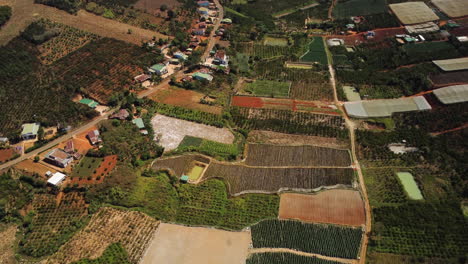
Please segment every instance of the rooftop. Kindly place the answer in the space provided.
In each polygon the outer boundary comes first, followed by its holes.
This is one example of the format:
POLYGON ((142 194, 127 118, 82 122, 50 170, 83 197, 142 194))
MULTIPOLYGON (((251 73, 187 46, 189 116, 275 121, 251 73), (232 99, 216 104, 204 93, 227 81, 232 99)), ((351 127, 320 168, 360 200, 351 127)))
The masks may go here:
POLYGON ((388 117, 397 112, 405 112, 414 111, 429 110, 432 108, 423 96, 417 96, 415 97, 393 99, 375 100, 352 102, 347 102, 344 104, 346 111, 350 116, 358 118, 381 117, 388 117))
POLYGON ((24 135, 29 134, 33 135, 37 135, 38 131, 40 127, 40 124, 38 123, 25 123, 27 124, 23 124, 22 129, 22 133, 20 134, 24 135))
POLYGON ((460 17, 468 15, 468 5, 466 1, 467 0, 432 0, 432 3, 443 12, 452 18, 460 17))
POLYGON ((79 102, 88 106, 92 108, 95 108, 98 104, 97 102, 91 99, 85 98, 84 98, 79 101, 79 102))
POLYGON ((468 101, 468 85, 455 85, 437 89, 433 92, 435 95, 442 103, 447 104, 459 103, 468 101))
POLYGON ((140 129, 146 128, 145 127, 144 123, 142 119, 143 118, 135 118, 137 119, 133 119, 132 122, 140 129))
POLYGON ((439 17, 423 2, 403 2, 405 3, 391 4, 389 6, 392 11, 398 18, 401 22, 406 25, 422 23, 426 22, 439 20, 439 17))
POLYGON ((53 174, 51 178, 49 178, 47 182, 50 184, 57 185, 66 177, 66 175, 62 173, 58 172, 57 172, 53 174))
POLYGON ((465 58, 461 58, 442 60, 434 60, 433 63, 435 64, 444 71, 453 71, 464 70, 468 69, 468 57, 463 57, 465 58))
POLYGON ((149 68, 155 71, 160 71, 162 70, 167 66, 163 64, 156 64, 152 66, 149 68))

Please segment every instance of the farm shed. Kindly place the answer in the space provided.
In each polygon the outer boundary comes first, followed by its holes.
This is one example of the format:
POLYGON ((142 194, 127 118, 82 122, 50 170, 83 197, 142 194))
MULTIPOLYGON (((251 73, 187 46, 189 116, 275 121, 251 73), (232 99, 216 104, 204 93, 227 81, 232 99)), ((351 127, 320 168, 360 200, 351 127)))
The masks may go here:
POLYGON ((49 163, 57 166, 63 168, 67 167, 69 164, 73 159, 73 157, 63 150, 59 149, 55 149, 51 151, 46 155, 44 160, 49 163))
POLYGON ((22 125, 22 129, 21 136, 23 140, 34 139, 37 137, 37 134, 40 127, 40 124, 38 123, 27 123, 22 125))
POLYGON ((85 98, 82 99, 78 102, 85 105, 87 105, 89 107, 95 109, 98 104, 97 102, 91 99, 85 98))
POLYGON ((49 178, 47 182, 49 184, 56 186, 60 185, 62 183, 66 176, 65 174, 58 172, 57 172, 53 174, 52 177, 49 178))
POLYGON ((405 112, 414 111, 429 110, 432 108, 423 96, 417 96, 417 97, 394 99, 374 100, 355 102, 347 102, 344 104, 346 111, 350 116, 358 118, 381 117, 388 117, 397 112, 405 112))
POLYGON ((405 2, 407 3, 390 4, 389 6, 392 11, 397 17, 402 24, 408 25, 421 23, 439 20, 439 17, 423 2, 405 2))
POLYGON ((168 71, 166 65, 159 63, 154 65, 149 68, 149 72, 153 74, 162 75, 166 74, 168 71))
POLYGON ((109 119, 113 119, 124 120, 129 117, 129 112, 125 109, 120 109, 119 111, 113 114, 109 117, 109 119))
POLYGON ((205 80, 211 82, 213 80, 213 76, 209 74, 198 72, 197 72, 193 74, 192 77, 197 80, 202 80, 200 81, 205 80))
POLYGON ((452 18, 460 17, 468 15, 468 4, 466 0, 432 0, 432 3, 443 12, 452 18))
POLYGON ((143 82, 150 79, 151 77, 150 75, 146 74, 141 74, 139 75, 134 77, 134 80, 137 82, 143 82))
POLYGON ((433 63, 438 66, 441 70, 446 71, 450 71, 467 70, 468 68, 468 57, 463 57, 465 58, 461 58, 442 60, 434 60, 433 63))
POLYGON ((174 58, 185 60, 187 60, 188 56, 180 52, 176 52, 175 54, 174 52, 174 58))
POLYGON ((330 47, 344 45, 344 41, 343 39, 333 38, 332 39, 328 39, 327 41, 327 45, 330 47))
POLYGON ((436 23, 432 22, 429 22, 425 23, 414 25, 405 26, 406 31, 410 34, 420 34, 434 32, 439 31, 439 27, 436 23))
POLYGON ((100 138, 100 134, 98 130, 95 130, 88 132, 86 137, 87 137, 92 145, 94 145, 98 144, 102 142, 102 139, 100 138))
POLYGON ((140 129, 144 129, 145 127, 144 123, 142 119, 143 118, 135 118, 137 119, 133 119, 132 122, 133 123, 140 129))
POLYGON ((446 104, 450 104, 464 102, 468 101, 468 85, 457 85, 453 86, 450 86, 434 90, 435 95, 442 103, 446 104))
POLYGON ((189 179, 189 176, 185 175, 183 175, 180 177, 180 181, 184 183, 187 183, 189 179))

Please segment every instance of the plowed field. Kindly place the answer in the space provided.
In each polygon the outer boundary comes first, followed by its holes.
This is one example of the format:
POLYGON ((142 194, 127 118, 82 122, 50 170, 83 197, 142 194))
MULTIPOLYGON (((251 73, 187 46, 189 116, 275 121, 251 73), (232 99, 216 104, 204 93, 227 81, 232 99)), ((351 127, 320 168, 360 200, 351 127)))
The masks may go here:
POLYGON ((282 219, 297 219, 302 221, 313 222, 339 224, 344 225, 359 226, 365 224, 365 217, 364 204, 358 191, 337 189, 335 190, 327 190, 314 195, 305 194, 287 193, 281 195, 280 203, 279 218, 282 219))

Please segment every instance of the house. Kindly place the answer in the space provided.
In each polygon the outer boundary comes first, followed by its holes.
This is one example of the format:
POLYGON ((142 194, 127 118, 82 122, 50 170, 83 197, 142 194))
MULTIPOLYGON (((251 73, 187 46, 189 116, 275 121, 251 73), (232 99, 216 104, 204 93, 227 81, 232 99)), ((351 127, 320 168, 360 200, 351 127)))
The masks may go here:
POLYGON ((80 100, 79 103, 84 104, 93 109, 97 107, 96 106, 99 104, 95 101, 87 98, 84 98, 80 100))
POLYGON ((58 172, 57 172, 53 174, 51 178, 48 179, 47 183, 52 185, 55 186, 59 186, 64 180, 66 176, 65 174, 58 172))
POLYGON ((92 145, 96 145, 102 142, 102 139, 100 138, 100 134, 98 130, 94 130, 89 132, 88 131, 87 136, 86 136, 92 145))
POLYGON ((127 110, 125 109, 120 109, 119 111, 113 114, 109 117, 109 119, 113 119, 124 120, 128 118, 129 116, 129 114, 127 110))
POLYGON ((6 137, 0 137, 0 146, 4 146, 9 144, 9 139, 6 137))
POLYGON ((224 50, 221 50, 217 51, 214 57, 214 59, 213 63, 216 64, 227 65, 228 63, 228 59, 224 50))
POLYGON ((194 29, 193 31, 192 29, 192 34, 200 36, 203 36, 205 33, 205 29, 194 29))
POLYGON ((70 140, 66 142, 64 149, 65 152, 69 154, 73 154, 75 151, 74 142, 71 138, 70 140))
POLYGON ((142 119, 143 118, 135 118, 137 119, 133 119, 132 122, 133 123, 140 129, 144 129, 145 127, 144 123, 142 119))
POLYGON ((200 7, 199 9, 198 7, 198 12, 203 15, 208 15, 209 11, 209 9, 205 7, 200 7))
POLYGON ((198 6, 203 7, 207 7, 211 4, 210 3, 209 1, 198 1, 197 4, 198 6))
POLYGON ((163 75, 167 73, 168 73, 167 66, 164 64, 159 63, 154 65, 149 68, 149 72, 152 74, 163 75))
POLYGON ((73 159, 72 156, 63 150, 59 149, 54 149, 48 153, 45 157, 44 161, 62 168, 66 168, 73 159))
POLYGON ((225 18, 221 20, 221 24, 228 24, 228 25, 232 24, 232 20, 229 18, 225 18))
POLYGON ((207 81, 211 82, 213 80, 213 76, 209 74, 200 72, 197 72, 193 74, 192 77, 197 80, 203 81, 207 81))
POLYGON ((180 178, 180 182, 185 183, 187 183, 189 179, 189 176, 185 175, 182 175, 180 178))
POLYGON ((40 127, 40 124, 38 123, 26 123, 28 124, 23 124, 22 127, 21 138, 24 140, 32 139, 36 139, 38 134, 38 131, 40 127))
POLYGON ((173 58, 169 60, 169 63, 173 65, 178 65, 180 63, 179 59, 173 58))
POLYGON ((344 41, 343 39, 333 38, 332 39, 328 39, 327 41, 327 45, 330 47, 344 45, 344 41))
POLYGON ((176 52, 175 54, 174 52, 174 58, 185 60, 187 60, 188 56, 180 52, 176 52))
POLYGON ((146 74, 141 74, 139 75, 134 77, 134 79, 136 82, 140 82, 140 83, 150 79, 151 77, 150 75, 146 74))

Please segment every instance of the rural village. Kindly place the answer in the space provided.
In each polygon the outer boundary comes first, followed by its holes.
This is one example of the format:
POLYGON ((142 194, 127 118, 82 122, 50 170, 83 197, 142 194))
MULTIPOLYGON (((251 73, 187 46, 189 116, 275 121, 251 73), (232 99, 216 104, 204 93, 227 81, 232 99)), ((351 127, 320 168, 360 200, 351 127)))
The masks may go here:
POLYGON ((397 263, 468 264, 468 3, 464 0, 51 0, 0 0, 0 264, 26 263, 57 264, 149 264, 156 263, 179 264, 391 264, 397 263))

